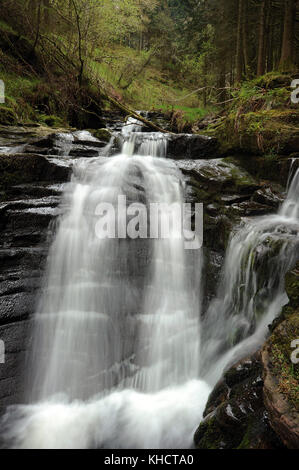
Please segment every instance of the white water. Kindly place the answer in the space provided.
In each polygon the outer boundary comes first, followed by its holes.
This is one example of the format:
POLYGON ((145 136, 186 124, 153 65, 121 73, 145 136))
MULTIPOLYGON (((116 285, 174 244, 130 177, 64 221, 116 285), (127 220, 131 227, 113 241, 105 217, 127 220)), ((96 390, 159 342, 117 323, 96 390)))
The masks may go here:
POLYGON ((19 448, 190 448, 193 434, 200 421, 209 394, 227 364, 259 348, 265 337, 268 325, 287 301, 283 284, 283 275, 298 252, 298 170, 290 187, 288 198, 278 215, 248 220, 230 242, 217 298, 210 305, 204 323, 200 326, 201 300, 200 287, 201 259, 200 252, 195 252, 188 258, 182 241, 172 226, 170 239, 149 241, 99 240, 95 233, 95 209, 99 202, 110 202, 115 205, 119 194, 125 194, 134 201, 181 203, 183 199, 181 175, 170 160, 165 160, 167 141, 162 135, 137 133, 134 122, 124 131, 122 155, 111 158, 99 158, 79 161, 75 167, 73 180, 65 194, 64 204, 71 207, 60 222, 50 253, 45 288, 37 315, 28 388, 28 404, 9 408, 2 426, 8 445, 19 448), (274 256, 267 257, 271 239, 279 244, 274 256), (260 273, 260 264, 264 262, 265 280, 260 273))
POLYGON ((24 448, 80 448, 93 447, 128 448, 191 447, 193 434, 200 419, 210 391, 209 386, 199 380, 200 318, 200 294, 201 252, 195 252, 187 263, 184 241, 175 224, 170 225, 170 239, 142 240, 100 240, 95 233, 96 207, 101 202, 109 202, 116 206, 118 195, 125 194, 130 200, 174 204, 183 202, 183 184, 181 174, 173 161, 155 157, 165 155, 167 141, 162 135, 134 133, 125 129, 122 155, 111 158, 99 158, 79 161, 74 170, 74 177, 63 203, 71 208, 59 223, 56 237, 50 251, 45 289, 36 315, 28 399, 30 405, 11 409, 7 422, 17 421, 6 432, 6 438, 13 441, 13 446, 24 448))
POLYGON ((203 336, 203 345, 201 357, 201 372, 206 381, 213 385, 220 375, 224 368, 251 354, 259 348, 266 338, 268 327, 288 302, 284 287, 284 281, 285 275, 298 259, 299 253, 299 168, 293 175, 286 200, 277 214, 245 220, 242 227, 236 233, 232 235, 228 247, 217 297, 211 302, 201 329, 203 336))

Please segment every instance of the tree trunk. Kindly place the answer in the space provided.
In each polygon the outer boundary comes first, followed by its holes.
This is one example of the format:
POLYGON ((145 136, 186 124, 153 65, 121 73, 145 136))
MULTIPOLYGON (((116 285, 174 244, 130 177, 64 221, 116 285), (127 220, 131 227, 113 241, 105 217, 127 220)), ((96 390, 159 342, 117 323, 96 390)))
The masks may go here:
POLYGON ((248 26, 247 22, 248 12, 248 0, 244 0, 243 14, 242 23, 242 32, 243 50, 243 54, 245 70, 245 74, 247 74, 249 70, 248 46, 247 40, 248 34, 248 26))
POLYGON ((34 52, 38 43, 40 34, 41 16, 41 12, 42 0, 39 0, 37 13, 37 17, 36 32, 34 42, 32 47, 32 51, 34 52))
POLYGON ((237 37, 236 59, 236 83, 240 83, 242 79, 243 64, 242 57, 242 30, 243 4, 243 0, 239 0, 238 20, 237 37))
POLYGON ((224 104, 223 109, 225 108, 226 96, 227 98, 226 89, 226 56, 224 56, 222 60, 221 60, 219 73, 218 82, 218 88, 220 89, 220 93, 218 97, 219 102, 224 104))
POLYGON ((259 41, 258 54, 257 75, 259 76, 264 74, 265 72, 265 32, 266 12, 267 0, 262 0, 260 12, 259 29, 259 41))
POLYGON ((265 26, 265 33, 264 48, 265 68, 265 72, 269 72, 269 54, 270 34, 271 9, 271 0, 267 0, 266 5, 265 26))
POLYGON ((44 20, 46 27, 49 27, 50 25, 50 0, 43 0, 44 8, 44 20))
POLYGON ((281 55, 280 62, 280 69, 287 70, 292 68, 293 56, 294 36, 296 13, 296 4, 295 0, 285 0, 284 30, 283 35, 283 39, 281 55))

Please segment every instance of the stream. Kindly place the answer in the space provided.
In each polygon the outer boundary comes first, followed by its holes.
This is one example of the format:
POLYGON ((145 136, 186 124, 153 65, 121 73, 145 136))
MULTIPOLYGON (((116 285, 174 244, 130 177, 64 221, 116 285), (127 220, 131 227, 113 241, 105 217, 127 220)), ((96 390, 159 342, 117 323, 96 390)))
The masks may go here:
MULTIPOLYGON (((127 238, 121 235, 113 239, 99 237, 95 228, 99 218, 99 205, 108 204, 116 209, 120 195, 126 196, 126 204, 148 207, 152 204, 162 204, 157 217, 160 224, 170 208, 185 203, 185 175, 173 159, 167 158, 168 134, 141 132, 137 122, 132 120, 97 156, 76 159, 73 164, 71 181, 64 186, 55 233, 49 251, 43 285, 35 315, 26 375, 25 399, 22 404, 8 407, 2 422, 4 439, 9 448, 27 448, 184 449, 193 447, 193 434, 201 420, 210 393, 226 368, 254 352, 263 344, 270 324, 288 301, 284 288, 284 276, 297 259, 299 246, 299 169, 291 167, 288 192, 285 202, 271 215, 244 217, 230 236, 216 293, 204 310, 204 280, 206 276, 203 249, 186 251, 183 236, 171 222, 168 238, 127 238), (120 142, 121 151, 111 156, 109 152, 116 138, 120 142)), ((212 160, 201 160, 201 165, 224 172, 228 171, 223 163, 212 160)), ((66 138, 61 154, 68 154, 70 139, 66 138)), ((108 216, 106 224, 114 224, 108 216)), ((86 133, 81 140, 91 138, 86 133)))

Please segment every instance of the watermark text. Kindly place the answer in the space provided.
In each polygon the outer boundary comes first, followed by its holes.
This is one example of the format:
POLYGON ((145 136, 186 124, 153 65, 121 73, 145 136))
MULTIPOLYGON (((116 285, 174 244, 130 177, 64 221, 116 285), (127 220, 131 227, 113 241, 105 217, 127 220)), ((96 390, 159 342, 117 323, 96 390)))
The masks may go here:
POLYGON ((0 364, 4 364, 5 362, 5 344, 3 340, 0 340, 0 364))
POLYGON ((294 365, 299 364, 299 339, 297 339, 292 341, 291 346, 292 349, 296 349, 292 352, 291 356, 291 360, 294 365))
POLYGON ((291 84, 291 88, 295 89, 294 90, 291 94, 291 99, 292 103, 297 104, 299 103, 299 79, 294 79, 291 84))
POLYGON ((193 204, 187 203, 183 204, 176 202, 168 204, 166 203, 152 203, 147 205, 140 203, 127 204, 126 196, 118 196, 117 204, 103 202, 98 204, 95 211, 95 215, 99 218, 95 226, 95 232, 98 239, 123 239, 128 238, 133 239, 161 239, 182 240, 184 243, 184 248, 188 250, 195 250, 201 248, 203 241, 203 204, 193 204))
POLYGON ((5 85, 4 81, 0 79, 0 104, 4 104, 5 102, 5 85))

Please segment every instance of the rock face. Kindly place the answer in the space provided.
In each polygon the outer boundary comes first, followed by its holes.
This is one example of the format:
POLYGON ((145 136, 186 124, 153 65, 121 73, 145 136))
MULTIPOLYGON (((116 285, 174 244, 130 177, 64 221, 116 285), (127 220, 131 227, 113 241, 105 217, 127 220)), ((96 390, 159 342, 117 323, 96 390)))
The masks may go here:
MULTIPOLYGON (((21 153, 11 153, 0 156, 0 338, 5 344, 5 364, 0 364, 0 414, 6 406, 23 400, 23 365, 27 352, 34 313, 42 280, 49 244, 54 232, 54 223, 59 211, 59 204, 64 183, 69 179, 73 159, 79 157, 93 157, 105 146, 104 133, 100 133, 95 141, 89 134, 70 132, 62 134, 46 133, 41 139, 30 132, 22 134, 16 143, 22 147, 21 153)), ((267 181, 262 183, 229 159, 211 159, 217 151, 217 142, 198 136, 187 136, 177 135, 170 144, 170 152, 176 152, 177 165, 185 176, 186 202, 204 202, 204 240, 206 260, 206 303, 214 296, 228 238, 233 227, 244 217, 259 215, 275 211, 283 199, 280 187, 267 181)), ((268 449, 284 447, 282 442, 297 447, 297 431, 293 424, 298 418, 292 405, 287 404, 280 394, 276 402, 275 388, 280 386, 273 367, 271 348, 263 351, 263 363, 259 353, 240 362, 227 371, 212 393, 206 408, 205 417, 195 435, 195 443, 198 448, 251 448, 268 449), (263 377, 263 367, 265 372, 265 385, 263 377), (281 413, 281 406, 287 406, 281 413)), ((278 330, 280 336, 285 338, 286 325, 295 325, 298 317, 298 267, 287 275, 286 286, 290 301, 290 321, 278 330)), ((143 197, 142 185, 138 175, 130 175, 130 187, 126 188, 129 199, 136 200, 136 191, 141 202, 143 197)), ((138 268, 140 273, 146 267, 148 253, 140 243, 144 265, 138 268)), ((138 308, 139 291, 131 304, 138 308)), ((132 245, 132 260, 137 247, 132 245)), ((11 138, 6 130, 7 142, 11 138)), ((2 142, 0 133, 0 145, 7 144, 2 142)), ((299 331, 294 331, 299 339, 299 331)))
POLYGON ((107 144, 112 136, 108 130, 104 129, 98 129, 95 133, 97 137, 94 137, 89 131, 82 131, 62 133, 53 133, 46 136, 41 139, 35 139, 23 148, 26 153, 35 153, 45 155, 70 156, 73 157, 88 157, 90 158, 95 157, 99 154, 99 149, 104 148, 107 144))
POLYGON ((298 364, 292 364, 291 357, 292 352, 291 343, 294 339, 299 339, 299 262, 294 268, 286 276, 286 290, 290 300, 289 305, 284 308, 281 317, 275 320, 271 328, 272 334, 261 351, 251 357, 241 361, 228 370, 214 389, 209 398, 204 415, 204 419, 195 434, 194 441, 197 448, 202 449, 275 449, 282 448, 299 449, 299 368, 298 364))
POLYGON ((201 135, 187 134, 179 134, 175 135, 169 135, 168 150, 168 156, 175 159, 201 159, 216 158, 219 154, 219 145, 217 139, 201 135))
POLYGON ((291 346, 292 341, 299 339, 299 262, 297 266, 286 275, 286 288, 290 303, 283 313, 285 319, 274 331, 272 335, 267 342, 262 352, 262 359, 264 371, 264 400, 266 408, 268 412, 271 425, 277 434, 289 449, 299 449, 299 364, 293 364, 291 361, 291 355, 294 350, 291 346))
POLYGON ((69 174, 69 169, 64 166, 59 166, 40 155, 18 155, 0 156, 0 166, 2 170, 0 180, 5 196, 5 202, 0 203, 0 230, 1 234, 0 247, 0 338, 5 344, 5 363, 0 365, 0 414, 6 405, 22 401, 24 381, 23 372, 23 366, 29 341, 28 335, 31 327, 31 319, 36 307, 37 294, 41 285, 49 241, 49 224, 58 214, 57 210, 62 189, 62 181, 67 181, 69 174))
POLYGON ((0 159, 0 185, 4 191, 17 183, 23 184, 41 181, 46 182, 57 182, 66 181, 70 173, 69 168, 64 165, 58 165, 52 162, 51 160, 39 155, 33 154, 10 154, 8 155, 2 155, 0 159))
POLYGON ((3 146, 0 152, 0 199, 0 340, 4 342, 5 350, 5 363, 0 363, 0 415, 7 405, 21 403, 24 399, 24 362, 26 357, 32 329, 32 317, 36 309, 42 282, 49 245, 55 231, 54 223, 61 210, 59 206, 64 183, 68 181, 71 173, 72 157, 58 157, 64 152, 65 146, 71 139, 72 149, 84 146, 85 154, 96 148, 100 150, 102 146, 97 139, 91 140, 90 133, 80 133, 72 135, 72 139, 68 138, 69 134, 64 134, 60 139, 60 134, 45 135, 42 139, 32 130, 22 131, 14 128, 0 133, 0 142, 3 146), (21 146, 23 153, 11 153, 12 151, 21 146), (34 153, 30 153, 30 147, 34 146, 34 153), (58 156, 46 156, 50 153, 58 156))
POLYGON ((246 217, 269 214, 276 211, 283 198, 282 194, 283 188, 268 181, 259 182, 246 171, 237 166, 235 162, 225 159, 212 159, 208 160, 178 160, 177 165, 186 177, 185 198, 188 203, 204 203, 204 245, 213 250, 225 250, 231 232, 234 226, 240 222, 242 217, 246 217))
POLYGON ((218 383, 209 398, 204 415, 204 419, 197 430, 194 437, 195 446, 199 449, 274 449, 283 448, 282 444, 270 427, 268 415, 265 411, 263 400, 263 388, 262 367, 259 352, 252 357, 239 362, 226 372, 223 379, 218 383))
MULTIPOLYGON (((262 354, 264 369, 264 400, 269 416, 272 427, 284 443, 288 449, 299 449, 299 407, 297 411, 295 405, 289 401, 286 395, 290 393, 285 391, 285 387, 288 389, 293 386, 294 392, 298 386, 299 381, 290 375, 289 380, 281 375, 279 378, 275 372, 275 360, 278 359, 272 349, 275 345, 273 338, 267 342, 262 354), (290 384, 289 381, 294 382, 290 384)), ((288 336, 288 327, 292 319, 289 319, 279 326, 275 334, 275 340, 279 334, 282 340, 288 336)), ((299 329, 297 329, 297 337, 299 337, 299 329)))

